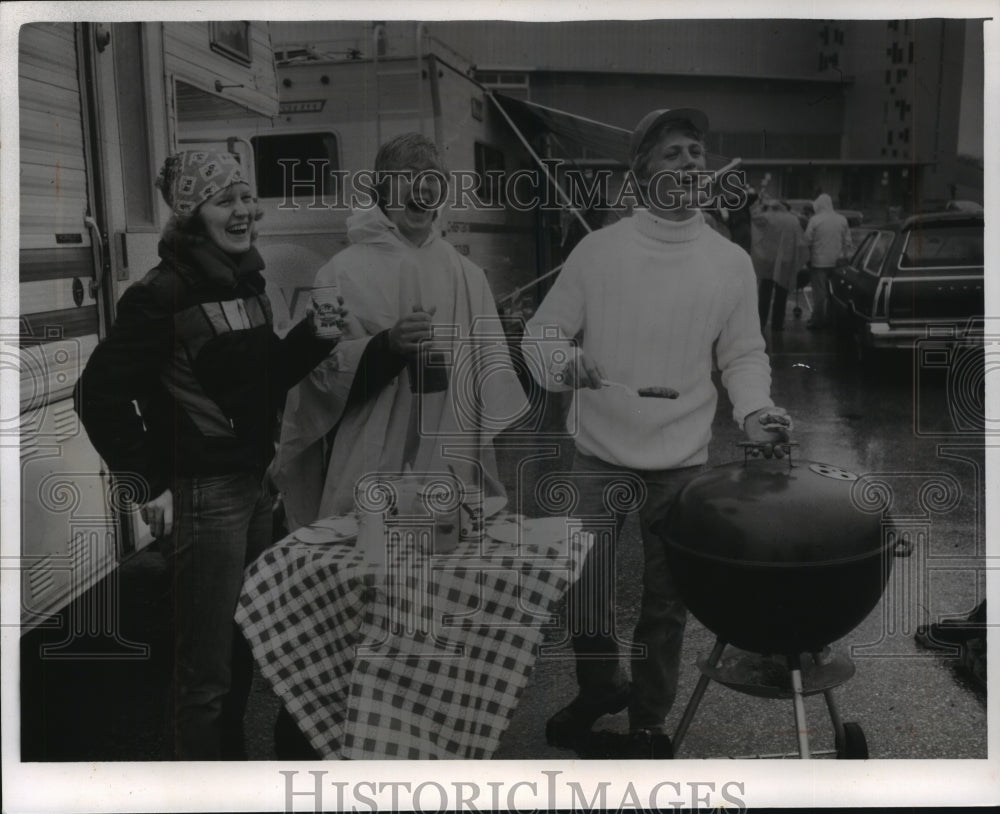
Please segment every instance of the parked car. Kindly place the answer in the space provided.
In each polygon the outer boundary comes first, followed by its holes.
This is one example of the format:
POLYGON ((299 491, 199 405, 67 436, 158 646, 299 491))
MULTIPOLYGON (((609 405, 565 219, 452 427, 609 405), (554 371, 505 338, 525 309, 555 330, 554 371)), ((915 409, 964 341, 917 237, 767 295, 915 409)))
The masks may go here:
POLYGON ((912 216, 901 222, 873 228, 863 235, 850 261, 830 274, 830 300, 835 320, 848 346, 860 360, 870 359, 873 351, 912 348, 916 340, 926 337, 966 339, 982 329, 984 314, 984 217, 982 213, 946 212, 912 216))
POLYGON ((923 214, 931 213, 955 211, 977 213, 982 213, 984 209, 983 205, 977 201, 958 199, 932 198, 921 200, 913 212, 923 214))

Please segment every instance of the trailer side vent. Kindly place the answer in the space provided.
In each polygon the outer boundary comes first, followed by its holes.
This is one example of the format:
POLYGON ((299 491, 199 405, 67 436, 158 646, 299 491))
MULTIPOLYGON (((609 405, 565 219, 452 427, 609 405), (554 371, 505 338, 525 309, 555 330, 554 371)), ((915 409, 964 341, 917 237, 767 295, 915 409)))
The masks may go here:
POLYGON ((32 603, 37 602, 43 599, 46 594, 51 592, 55 587, 52 564, 52 556, 48 555, 27 570, 27 581, 32 603))

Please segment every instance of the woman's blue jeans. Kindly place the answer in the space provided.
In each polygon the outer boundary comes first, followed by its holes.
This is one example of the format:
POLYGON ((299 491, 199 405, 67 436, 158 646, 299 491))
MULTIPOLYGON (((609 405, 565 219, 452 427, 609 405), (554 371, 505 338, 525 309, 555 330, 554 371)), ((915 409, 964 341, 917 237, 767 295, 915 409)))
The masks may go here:
POLYGON ((216 476, 178 479, 174 485, 174 530, 162 545, 172 577, 172 594, 174 609, 174 670, 168 708, 168 749, 172 758, 180 760, 240 759, 244 757, 242 723, 252 680, 252 659, 248 645, 233 620, 246 566, 253 562, 272 541, 271 498, 258 473, 243 472, 216 476))
POLYGON ((630 653, 632 691, 629 706, 629 724, 632 729, 662 727, 676 696, 681 649, 687 614, 667 565, 664 543, 649 527, 662 516, 681 487, 702 469, 698 466, 652 471, 625 469, 576 451, 571 482, 578 495, 575 514, 595 536, 594 546, 568 596, 569 614, 580 695, 599 704, 629 682, 619 647, 623 644, 630 653), (642 598, 632 642, 623 641, 617 635, 615 591, 615 549, 626 515, 633 511, 639 512, 643 550, 642 598))

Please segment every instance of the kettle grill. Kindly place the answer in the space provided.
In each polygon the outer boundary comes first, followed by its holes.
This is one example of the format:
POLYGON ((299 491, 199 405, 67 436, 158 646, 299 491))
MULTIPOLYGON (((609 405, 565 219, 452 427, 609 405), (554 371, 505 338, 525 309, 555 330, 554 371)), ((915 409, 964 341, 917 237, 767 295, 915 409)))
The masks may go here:
POLYGON ((697 662, 701 675, 673 737, 674 751, 679 750, 710 680, 757 697, 793 699, 799 757, 812 757, 806 728, 804 696, 823 693, 834 729, 837 758, 868 758, 868 746, 859 724, 842 722, 831 691, 854 675, 854 665, 846 655, 834 655, 828 646, 855 628, 880 602, 895 556, 905 556, 881 513, 866 507, 856 492, 859 476, 830 464, 791 459, 795 442, 784 443, 785 459, 761 459, 761 445, 743 441, 744 459, 707 470, 685 485, 655 528, 661 537, 678 590, 691 613, 717 637, 711 655, 697 662), (723 659, 727 647, 738 649, 723 659))

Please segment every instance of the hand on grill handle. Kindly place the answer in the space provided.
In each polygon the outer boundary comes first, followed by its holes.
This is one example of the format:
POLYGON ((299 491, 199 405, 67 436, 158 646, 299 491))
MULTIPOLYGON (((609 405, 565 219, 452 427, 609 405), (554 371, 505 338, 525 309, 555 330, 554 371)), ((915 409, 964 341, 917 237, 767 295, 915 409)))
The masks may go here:
POLYGON ((755 456, 762 455, 766 458, 783 458, 792 444, 789 439, 792 428, 792 421, 786 410, 780 407, 767 407, 750 414, 744 419, 744 430, 748 440, 740 445, 755 456))

